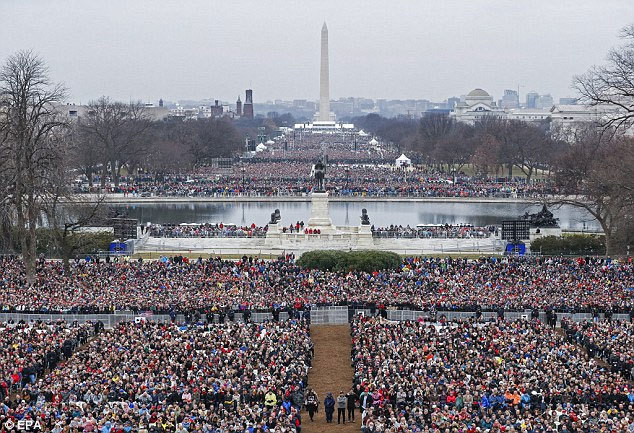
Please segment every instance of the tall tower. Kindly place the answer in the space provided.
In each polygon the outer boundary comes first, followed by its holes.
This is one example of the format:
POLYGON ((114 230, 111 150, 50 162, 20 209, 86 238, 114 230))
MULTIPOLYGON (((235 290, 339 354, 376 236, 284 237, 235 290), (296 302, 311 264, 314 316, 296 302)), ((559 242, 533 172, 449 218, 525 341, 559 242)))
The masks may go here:
POLYGON ((320 92, 319 121, 329 121, 330 119, 329 84, 329 65, 328 42, 328 29, 324 21, 321 32, 321 57, 320 80, 320 92))
POLYGON ((236 114, 238 117, 242 116, 242 103, 240 99, 240 96, 238 96, 238 98, 236 102, 236 114))
POLYGON ((242 107, 243 115, 243 117, 250 118, 254 118, 253 103, 252 90, 247 88, 245 97, 245 101, 242 107))

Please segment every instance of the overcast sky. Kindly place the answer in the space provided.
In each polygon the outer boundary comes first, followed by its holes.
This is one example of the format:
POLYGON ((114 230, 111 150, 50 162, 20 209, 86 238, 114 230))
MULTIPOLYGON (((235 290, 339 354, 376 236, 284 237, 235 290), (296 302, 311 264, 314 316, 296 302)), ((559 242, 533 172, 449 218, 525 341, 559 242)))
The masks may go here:
POLYGON ((505 88, 520 89, 522 99, 529 90, 552 94, 556 98, 575 94, 570 88, 571 77, 604 60, 608 50, 618 43, 618 29, 634 21, 633 0, 402 0, 243 1, 239 0, 0 0, 0 60, 20 49, 33 49, 47 61, 53 79, 64 83, 70 89, 70 100, 79 104, 106 94, 116 99, 145 101, 214 98, 233 101, 252 85, 255 103, 274 99, 318 99, 319 86, 320 30, 324 19, 329 27, 331 97, 354 96, 395 99, 424 98, 438 101, 482 87, 498 99, 505 88))

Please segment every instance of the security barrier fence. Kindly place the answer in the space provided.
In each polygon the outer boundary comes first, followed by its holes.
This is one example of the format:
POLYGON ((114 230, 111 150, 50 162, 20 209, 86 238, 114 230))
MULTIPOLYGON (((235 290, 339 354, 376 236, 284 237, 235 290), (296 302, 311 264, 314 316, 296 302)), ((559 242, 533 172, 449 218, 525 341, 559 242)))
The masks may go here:
MULTIPOLYGON (((424 311, 408 309, 392 309, 382 310, 360 306, 319 306, 304 311, 292 313, 296 317, 305 317, 310 316, 311 323, 315 325, 334 324, 346 324, 356 315, 361 314, 369 316, 383 314, 386 319, 394 321, 417 320, 435 321, 444 320, 465 320, 476 317, 478 313, 474 311, 424 311)), ((54 321, 63 320, 69 322, 77 321, 79 323, 101 321, 106 328, 111 328, 122 322, 144 320, 158 322, 170 322, 173 318, 167 314, 134 313, 130 311, 121 311, 110 314, 56 314, 4 312, 0 313, 0 321, 54 321)), ((197 320, 217 323, 221 320, 218 313, 212 314, 201 314, 196 316, 179 314, 174 316, 174 320, 180 322, 197 320)), ((586 312, 576 313, 556 312, 558 321, 565 317, 575 321, 593 320, 593 314, 586 312)), ((532 310, 522 311, 503 311, 504 318, 515 320, 520 319, 529 320, 532 316, 532 310)), ((248 319, 254 322, 262 322, 273 319, 273 312, 252 311, 248 315, 248 319)), ((487 321, 496 320, 500 313, 496 311, 481 311, 480 319, 487 321)), ((227 314, 223 320, 244 321, 244 312, 235 309, 232 320, 227 314)), ((611 316, 613 320, 631 320, 630 314, 615 314, 611 316)), ((279 320, 287 320, 290 316, 288 312, 282 310, 279 314, 279 320)), ((539 320, 546 321, 547 315, 545 311, 539 311, 539 320)), ((605 317, 605 313, 598 314, 599 320, 605 317)))

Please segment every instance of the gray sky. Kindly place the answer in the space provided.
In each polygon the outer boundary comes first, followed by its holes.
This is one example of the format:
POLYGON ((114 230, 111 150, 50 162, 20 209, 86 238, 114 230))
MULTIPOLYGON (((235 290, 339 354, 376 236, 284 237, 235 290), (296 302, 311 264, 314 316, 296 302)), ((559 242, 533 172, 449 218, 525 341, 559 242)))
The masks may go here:
POLYGON ((352 96, 402 99, 409 98, 441 100, 481 87, 499 99, 504 88, 520 88, 521 98, 531 89, 557 97, 573 95, 570 85, 572 75, 584 72, 590 65, 602 62, 608 50, 618 43, 618 29, 634 21, 632 0, 334 0, 269 0, 220 0, 0 0, 0 60, 19 49, 33 49, 48 62, 52 77, 70 88, 70 101, 83 103, 105 94, 117 99, 145 101, 214 98, 232 101, 251 84, 256 102, 272 99, 318 99, 320 27, 325 19, 329 28, 331 97, 352 96))

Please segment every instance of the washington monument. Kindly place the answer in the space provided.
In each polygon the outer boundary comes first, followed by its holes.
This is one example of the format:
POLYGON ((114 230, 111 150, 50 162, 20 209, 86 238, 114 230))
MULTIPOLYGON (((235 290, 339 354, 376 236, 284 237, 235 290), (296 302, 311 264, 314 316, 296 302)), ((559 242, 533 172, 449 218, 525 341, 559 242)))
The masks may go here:
POLYGON ((321 57, 320 80, 320 99, 319 114, 318 121, 330 121, 329 86, 329 66, 328 43, 328 29, 324 21, 321 32, 321 57))

